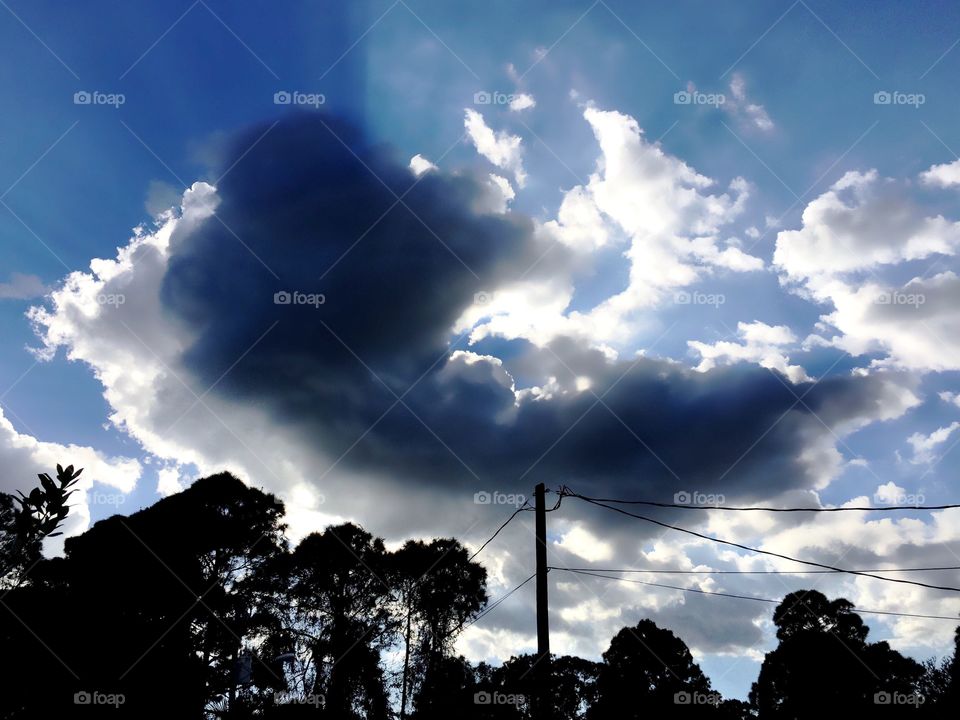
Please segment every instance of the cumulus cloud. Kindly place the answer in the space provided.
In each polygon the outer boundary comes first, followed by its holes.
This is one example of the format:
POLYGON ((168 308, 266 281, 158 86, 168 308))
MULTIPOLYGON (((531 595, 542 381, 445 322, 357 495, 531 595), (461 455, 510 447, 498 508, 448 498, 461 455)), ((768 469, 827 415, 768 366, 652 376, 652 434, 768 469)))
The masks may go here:
MULTIPOLYGON (((918 403, 914 378, 892 371, 824 378, 815 385, 797 376, 792 389, 764 368, 726 356, 704 373, 650 356, 623 359, 599 346, 611 333, 601 322, 575 333, 561 322, 541 343, 517 336, 507 352, 467 344, 497 303, 519 303, 541 290, 544 308, 561 296, 588 247, 585 240, 562 242, 518 212, 490 208, 490 176, 432 171, 414 179, 408 166, 351 124, 328 117, 291 116, 264 136, 260 126, 238 137, 224 164, 244 156, 216 188, 200 182, 185 190, 179 208, 138 229, 114 259, 95 260, 88 272, 71 273, 46 305, 30 312, 46 358, 60 351, 90 367, 104 388, 113 423, 162 461, 161 491, 174 491, 184 480, 177 468, 194 465, 201 475, 225 468, 285 498, 298 534, 349 517, 394 540, 408 536, 453 534, 475 544, 502 524, 504 508, 472 502, 477 491, 525 493, 538 481, 569 484, 586 493, 670 500, 678 490, 716 491, 743 502, 789 498, 828 486, 846 466, 836 442, 868 424, 901 416, 918 403), (105 304, 99 298, 120 295, 124 303, 105 304), (323 304, 296 300, 324 294, 323 304)), ((713 181, 646 141, 632 118, 589 108, 585 114, 601 147, 602 161, 580 193, 587 206, 568 216, 588 224, 599 216, 611 233, 609 242, 625 242, 633 292, 624 308, 653 307, 635 300, 649 293, 653 304, 665 291, 726 267, 708 249, 745 202, 746 182, 712 193, 713 181), (659 263, 668 280, 655 276, 650 263, 659 263)), ((594 654, 617 627, 646 613, 667 625, 689 621, 691 644, 709 651, 745 650, 763 638, 756 609, 732 609, 721 634, 703 625, 704 600, 623 584, 590 601, 581 580, 568 578, 556 583, 557 649, 594 654), (594 626, 576 620, 587 612, 602 618, 594 626)), ((696 543, 660 542, 652 529, 581 504, 550 549, 559 565, 586 561, 735 564, 742 560, 696 543)), ((464 638, 473 658, 530 646, 529 606, 520 602, 464 638)), ((523 543, 532 542, 522 514, 488 555, 495 594, 530 575, 523 543)), ((783 329, 752 322, 740 331, 744 346, 791 348, 783 329)), ((690 587, 724 589, 719 581, 692 578, 690 587)), ((756 583, 746 589, 778 596, 783 591, 756 583)), ((786 534, 782 546, 809 541, 786 534)), ((933 543, 935 530, 914 535, 933 543)))
POLYGON ((438 169, 436 165, 418 153, 410 159, 409 167, 415 176, 419 176, 428 171, 438 169))
POLYGON ((930 185, 941 187, 951 187, 960 184, 960 160, 956 160, 952 162, 936 165, 931 167, 920 175, 921 182, 930 185))
POLYGON ((913 450, 913 457, 911 461, 915 464, 928 464, 934 462, 937 456, 937 449, 947 442, 956 430, 960 428, 960 422, 955 421, 947 426, 941 427, 926 435, 919 432, 913 434, 907 439, 913 450))
POLYGON ((473 109, 466 109, 464 125, 471 140, 479 153, 497 167, 512 172, 515 180, 520 188, 525 185, 526 173, 523 167, 522 157, 523 151, 521 138, 504 131, 495 132, 489 127, 481 114, 473 109))
POLYGON ((518 93, 513 96, 509 104, 509 109, 515 112, 519 112, 523 110, 532 108, 536 106, 536 101, 532 95, 525 93, 518 93))
POLYGON ((702 358, 696 369, 702 372, 708 371, 720 364, 729 364, 737 362, 752 362, 769 369, 778 371, 789 378, 791 382, 796 383, 810 380, 804 368, 798 365, 791 365, 785 351, 797 344, 797 338, 789 328, 782 325, 773 326, 757 321, 752 323, 738 322, 737 333, 742 342, 720 341, 710 345, 699 341, 688 341, 687 345, 702 358))
POLYGON ((538 230, 545 238, 580 255, 580 262, 589 262, 590 255, 616 243, 624 245, 623 255, 629 266, 629 280, 625 289, 596 303, 592 308, 566 311, 573 296, 573 284, 553 278, 550 285, 528 283, 510 290, 516 295, 528 294, 528 301, 489 308, 489 319, 474 328, 471 340, 492 335, 530 340, 542 345, 559 336, 577 336, 600 348, 627 347, 648 319, 642 312, 671 299, 675 289, 688 286, 715 271, 746 272, 763 268, 763 261, 730 244, 720 248, 720 230, 740 215, 749 196, 749 184, 742 178, 733 178, 726 192, 711 192, 717 183, 647 140, 635 119, 622 113, 587 107, 582 115, 592 129, 600 149, 597 167, 585 185, 578 185, 565 192, 556 217, 543 223, 538 230))
POLYGON ((816 302, 833 307, 821 317, 821 332, 807 339, 808 345, 832 345, 855 355, 877 353, 873 365, 925 371, 960 369, 960 346, 957 342, 960 316, 954 309, 960 296, 960 281, 952 270, 939 270, 939 261, 955 257, 960 238, 960 223, 938 215, 928 215, 912 197, 908 184, 882 178, 873 170, 864 173, 851 171, 807 205, 802 215, 803 228, 779 232, 773 259, 785 284, 816 302), (926 261, 917 271, 923 273, 905 281, 892 270, 921 260, 926 261))

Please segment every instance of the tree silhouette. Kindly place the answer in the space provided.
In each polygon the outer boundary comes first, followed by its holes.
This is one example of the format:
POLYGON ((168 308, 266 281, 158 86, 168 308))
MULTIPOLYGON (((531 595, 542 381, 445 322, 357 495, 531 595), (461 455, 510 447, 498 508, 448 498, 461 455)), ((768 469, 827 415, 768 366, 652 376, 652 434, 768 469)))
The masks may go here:
POLYGON ((27 496, 18 490, 19 498, 0 492, 0 587, 15 587, 23 581, 25 574, 42 558, 41 551, 43 542, 46 538, 61 535, 58 529, 70 511, 67 501, 74 491, 70 489, 76 482, 82 472, 71 465, 65 468, 57 464, 57 478, 55 482, 47 473, 39 474, 40 486, 32 489, 27 496))
MULTIPOLYGON (((282 502, 224 473, 197 480, 191 487, 127 517, 113 516, 64 543, 65 557, 45 559, 39 554, 42 540, 57 533, 78 471, 58 467, 57 479, 41 474, 39 487, 18 499, 0 495, 0 554, 6 574, 0 621, 0 642, 7 650, 0 718, 104 717, 103 705, 88 704, 91 694, 124 699, 108 711, 109 717, 258 718, 327 718, 333 720, 388 720, 399 715, 415 720, 533 720, 533 655, 514 656, 499 666, 472 663, 452 651, 458 634, 486 603, 486 572, 455 538, 409 541, 391 554, 380 538, 349 522, 306 536, 292 551, 286 544, 282 502)), ((868 642, 868 630, 850 602, 803 590, 787 596, 772 614, 779 646, 767 654, 747 702, 720 699, 680 638, 647 619, 617 632, 599 663, 576 657, 553 656, 547 678, 553 720, 599 720, 650 717, 776 720, 838 714, 941 719, 956 717, 960 687, 960 627, 955 634, 953 656, 919 665, 880 642, 868 642)))
POLYGON ((439 677, 450 671, 448 660, 452 641, 465 623, 479 612, 486 601, 486 569, 470 560, 467 550, 456 539, 444 538, 425 543, 421 541, 409 541, 390 556, 389 571, 390 581, 394 588, 401 624, 400 631, 404 648, 404 659, 400 682, 401 701, 400 716, 405 718, 408 694, 415 690, 414 675, 434 686, 440 684, 439 677))
POLYGON ((597 700, 586 716, 590 720, 603 720, 614 717, 627 719, 653 717, 709 717, 715 712, 718 696, 712 694, 710 683, 692 657, 686 645, 670 631, 658 627, 653 621, 644 619, 634 627, 623 628, 613 638, 609 648, 603 655, 603 662, 597 681, 597 700))
POLYGON ((303 659, 301 680, 306 694, 324 698, 323 706, 330 717, 382 719, 388 716, 388 701, 379 654, 391 640, 392 625, 389 612, 390 588, 385 579, 387 554, 382 541, 353 524, 342 524, 305 537, 291 555, 288 591, 292 610, 288 634, 296 640, 297 655, 303 659))
POLYGON ((787 595, 773 614, 780 645, 765 656, 759 676, 749 695, 760 720, 815 717, 827 711, 841 713, 866 713, 881 717, 899 717, 914 711, 919 704, 918 687, 923 672, 920 665, 892 650, 886 642, 870 643, 866 641, 868 631, 850 602, 842 599, 831 601, 817 591, 799 591, 787 595))

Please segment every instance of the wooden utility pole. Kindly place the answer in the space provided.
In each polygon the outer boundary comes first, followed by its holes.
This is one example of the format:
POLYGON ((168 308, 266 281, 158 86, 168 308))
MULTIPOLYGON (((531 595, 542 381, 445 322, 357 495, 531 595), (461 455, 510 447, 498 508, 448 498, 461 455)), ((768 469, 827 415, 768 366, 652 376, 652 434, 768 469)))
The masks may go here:
POLYGON ((551 720, 551 707, 549 686, 550 668, 549 621, 548 617, 547 552, 545 493, 544 484, 540 483, 535 487, 536 583, 538 651, 534 669, 534 685, 536 689, 536 720, 551 720))

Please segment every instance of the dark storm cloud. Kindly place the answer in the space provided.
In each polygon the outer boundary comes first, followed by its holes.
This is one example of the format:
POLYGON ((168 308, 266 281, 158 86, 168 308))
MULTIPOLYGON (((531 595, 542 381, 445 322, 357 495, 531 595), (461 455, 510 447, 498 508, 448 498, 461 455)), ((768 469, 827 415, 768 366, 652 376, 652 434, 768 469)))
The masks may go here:
POLYGON ((852 418, 875 415, 883 394, 883 376, 836 378, 790 387, 767 370, 745 365, 700 373, 652 358, 611 363, 600 353, 560 339, 546 349, 529 348, 504 365, 448 359, 451 326, 476 296, 522 276, 533 264, 541 275, 567 272, 569 258, 556 247, 536 264, 548 248, 527 218, 487 212, 489 187, 472 175, 427 174, 417 184, 406 166, 349 123, 324 115, 288 117, 256 143, 266 127, 255 128, 237 140, 219 191, 218 214, 173 248, 162 296, 168 309, 195 329, 198 338, 183 360, 204 384, 213 384, 232 366, 213 391, 257 403, 336 458, 367 432, 342 463, 422 486, 460 491, 485 487, 527 493, 534 482, 567 483, 585 491, 667 499, 681 489, 759 498, 814 484, 810 468, 797 463, 800 451, 829 433, 820 420, 833 427, 852 418), (577 374, 591 377, 593 390, 516 404, 506 369, 524 374, 554 375, 568 388, 577 374), (327 301, 319 306, 274 304, 275 292, 322 293, 327 301))

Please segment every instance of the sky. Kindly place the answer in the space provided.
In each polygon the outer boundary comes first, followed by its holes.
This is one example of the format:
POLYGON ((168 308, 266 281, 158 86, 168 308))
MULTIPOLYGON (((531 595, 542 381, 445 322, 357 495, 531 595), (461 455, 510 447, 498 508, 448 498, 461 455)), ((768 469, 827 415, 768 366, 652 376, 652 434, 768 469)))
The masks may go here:
MULTIPOLYGON (((8 492, 60 461, 87 468, 67 530, 78 534, 98 519, 138 509, 224 468, 286 501, 292 539, 348 518, 395 544, 409 537, 452 535, 477 548, 539 482, 602 498, 818 507, 944 504, 956 501, 960 410, 960 278, 960 128, 957 124, 960 8, 951 3, 772 1, 637 3, 614 0, 282 2, 64 3, 1 0, 0 96, 0 453, 8 492)), ((618 628, 648 616, 681 636, 722 694, 744 698, 774 637, 771 605, 553 571, 551 585, 552 650, 597 658, 618 628)), ((753 547, 848 568, 960 565, 957 510, 790 515, 664 510, 649 516, 753 547)), ((568 498, 548 517, 551 565, 594 568, 796 570, 799 566, 671 531, 568 498)), ((957 599, 947 592, 845 575, 633 575, 682 587, 772 599, 811 585, 867 610, 957 616, 957 599)), ((496 661, 535 648, 533 592, 529 585, 464 634, 457 648, 472 659, 496 661)), ((503 595, 533 572, 533 519, 523 512, 484 552, 492 598, 503 595)), ((866 614, 872 636, 920 659, 948 652, 954 624, 940 620, 866 614)), ((927 583, 957 585, 957 572, 910 573, 927 583)))

